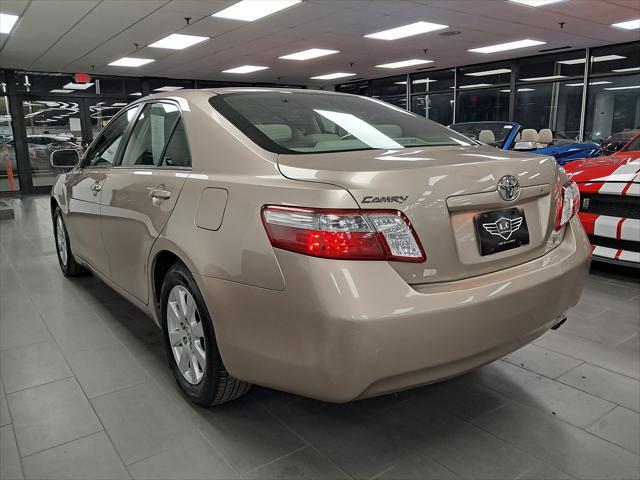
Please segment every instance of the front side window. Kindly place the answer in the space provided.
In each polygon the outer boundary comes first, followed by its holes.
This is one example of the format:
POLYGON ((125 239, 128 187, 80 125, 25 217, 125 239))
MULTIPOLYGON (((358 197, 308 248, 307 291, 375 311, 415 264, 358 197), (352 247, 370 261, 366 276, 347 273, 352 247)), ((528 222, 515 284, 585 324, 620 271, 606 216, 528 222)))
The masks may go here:
POLYGON ((135 125, 125 150, 121 165, 126 166, 161 166, 163 153, 176 123, 180 117, 178 108, 175 104, 158 102, 145 105, 135 125))
POLYGON ((365 97, 317 93, 287 92, 245 92, 220 95, 211 98, 209 103, 253 141, 264 149, 277 153, 320 153, 355 150, 390 149, 451 145, 473 145, 468 139, 436 123, 386 103, 365 97))
POLYGON ((128 110, 110 123, 100 135, 96 141, 87 152, 83 165, 94 167, 111 167, 115 161, 118 148, 127 128, 135 117, 137 107, 128 110))

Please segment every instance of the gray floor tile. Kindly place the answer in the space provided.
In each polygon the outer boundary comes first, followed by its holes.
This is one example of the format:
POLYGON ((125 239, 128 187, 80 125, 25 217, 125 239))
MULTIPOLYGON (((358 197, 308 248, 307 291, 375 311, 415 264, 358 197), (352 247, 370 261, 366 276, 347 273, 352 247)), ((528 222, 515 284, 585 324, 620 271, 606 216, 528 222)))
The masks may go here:
POLYGON ((545 349, 534 344, 529 344, 521 349, 506 356, 503 359, 508 362, 547 377, 551 378, 555 378, 570 370, 580 364, 580 360, 545 349))
POLYGON ((198 437, 187 441, 172 449, 135 463, 129 466, 129 470, 134 479, 163 480, 181 480, 214 479, 226 480, 240 477, 203 437, 198 437))
POLYGON ((160 393, 151 384, 141 384, 129 388, 95 398, 92 403, 101 421, 120 455, 127 465, 172 449, 186 441, 192 436, 199 436, 194 426, 181 425, 175 417, 170 405, 164 402, 160 393))
POLYGON ((528 405, 580 427, 587 427, 616 406, 612 403, 529 371, 505 362, 496 362, 474 373, 474 378, 483 385, 519 402, 528 405))
POLYGON ((616 344, 616 349, 624 353, 627 353, 633 355, 640 355, 640 334, 635 334, 629 338, 617 345, 616 344))
POLYGON ((35 344, 7 350, 0 352, 0 373, 7 394, 17 391, 70 377, 72 373, 53 339, 35 344))
POLYGON ((129 479, 130 477, 125 467, 104 432, 99 432, 24 458, 23 463, 25 478, 30 479, 88 480, 129 479))
POLYGON ((585 363, 563 375, 556 380, 569 385, 602 398, 636 411, 640 411, 640 381, 616 373, 590 364, 585 363))
POLYGON ((478 418, 473 421, 485 429, 561 470, 577 478, 599 480, 605 478, 617 478, 624 479, 637 478, 640 474, 638 456, 591 434, 530 407, 516 403, 512 403, 478 418))
POLYGON ((281 480, 308 479, 324 480, 329 479, 348 479, 347 475, 341 470, 327 459, 311 447, 306 447, 293 453, 250 472, 244 476, 249 479, 281 480))
POLYGON ((375 479, 386 480, 450 480, 462 478, 428 457, 427 454, 418 454, 402 461, 397 465, 375 477, 375 479))
POLYGON ((282 457, 307 444, 287 428, 252 399, 245 397, 213 409, 204 409, 200 412, 202 417, 200 428, 203 434, 209 441, 230 463, 236 471, 243 473, 282 457))
POLYGON ((96 315, 81 315, 75 314, 71 315, 45 317, 45 321, 53 337, 63 353, 67 355, 94 349, 99 348, 108 344, 112 344, 116 340, 113 334, 105 324, 96 315))
POLYGON ((0 426, 4 426, 11 423, 11 418, 9 412, 6 398, 3 386, 2 381, 0 381, 0 426))
POLYGON ((30 314, 26 315, 19 315, 3 318, 0 322, 0 350, 12 348, 16 348, 52 339, 51 336, 40 316, 37 311, 30 314))
POLYGON ((540 346, 584 361, 621 374, 640 380, 640 368, 638 362, 638 355, 634 353, 629 353, 618 350, 614 347, 605 345, 597 342, 558 331, 540 338, 534 343, 540 346))
POLYGON ((629 313, 620 312, 608 309, 603 312, 595 316, 589 317, 570 317, 562 327, 562 332, 609 345, 615 345, 637 333, 640 327, 640 311, 633 315, 629 313))
POLYGON ((527 471, 523 474, 517 477, 517 480, 569 480, 574 478, 574 477, 550 465, 540 461, 534 465, 531 469, 527 471))
POLYGON ((112 342, 104 344, 99 348, 86 350, 75 353, 67 354, 67 359, 80 384, 88 397, 92 398, 141 383, 145 380, 144 372, 135 359, 123 345, 114 339, 112 342))
POLYGON ((0 427, 0 479, 7 480, 13 480, 22 479, 23 475, 20 458, 13 431, 11 425, 0 427))
POLYGON ((640 413, 632 411, 623 407, 618 407, 606 415, 588 429, 588 431, 611 442, 621 446, 640 455, 640 413))
POLYGON ((23 456, 29 455, 101 430, 102 428, 91 407, 75 379, 71 378, 32 388, 7 395, 8 402, 19 447, 23 456))

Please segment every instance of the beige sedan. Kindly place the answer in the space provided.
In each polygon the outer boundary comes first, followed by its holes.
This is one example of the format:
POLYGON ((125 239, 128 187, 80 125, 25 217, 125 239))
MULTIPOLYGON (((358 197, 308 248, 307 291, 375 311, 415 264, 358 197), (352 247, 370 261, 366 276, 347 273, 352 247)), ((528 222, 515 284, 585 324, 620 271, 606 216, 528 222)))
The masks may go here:
MULTIPOLYGON (((163 329, 170 366, 185 395, 199 404, 215 405, 242 395, 254 383, 328 401, 341 402, 396 391, 449 378, 492 361, 528 343, 563 321, 565 312, 577 302, 588 273, 591 247, 575 214, 580 198, 576 187, 550 157, 496 151, 430 121, 375 99, 334 93, 280 89, 221 89, 184 91, 146 97, 124 108, 97 137, 77 166, 59 177, 53 189, 51 204, 59 262, 65 276, 93 272, 146 313, 163 329)), ((51 164, 64 167, 76 162, 76 151, 54 151, 51 164)))

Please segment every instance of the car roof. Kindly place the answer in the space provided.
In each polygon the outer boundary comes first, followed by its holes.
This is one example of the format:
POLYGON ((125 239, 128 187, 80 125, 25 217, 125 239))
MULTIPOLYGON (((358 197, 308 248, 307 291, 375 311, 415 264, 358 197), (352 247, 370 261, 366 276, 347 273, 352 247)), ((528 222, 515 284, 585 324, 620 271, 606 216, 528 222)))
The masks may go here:
POLYGON ((330 91, 306 89, 267 87, 225 87, 223 88, 189 89, 183 89, 175 91, 157 93, 146 96, 137 100, 133 103, 145 102, 151 99, 165 99, 178 98, 193 99, 207 93, 217 95, 221 95, 237 93, 263 92, 266 93, 292 93, 315 94, 342 95, 351 95, 343 93, 330 91))

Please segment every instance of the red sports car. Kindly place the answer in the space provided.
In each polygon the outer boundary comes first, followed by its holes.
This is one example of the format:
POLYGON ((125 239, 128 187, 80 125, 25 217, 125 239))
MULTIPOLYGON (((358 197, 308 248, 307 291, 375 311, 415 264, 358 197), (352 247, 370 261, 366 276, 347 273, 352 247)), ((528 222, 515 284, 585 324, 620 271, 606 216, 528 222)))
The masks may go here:
POLYGON ((579 216, 593 246, 593 259, 628 266, 640 267, 640 133, 618 152, 609 156, 585 159, 572 162, 565 166, 566 171, 578 185, 581 196, 579 216))

